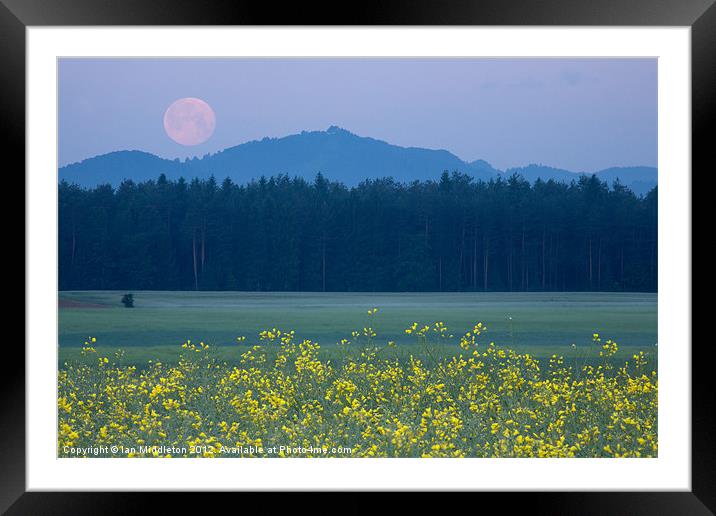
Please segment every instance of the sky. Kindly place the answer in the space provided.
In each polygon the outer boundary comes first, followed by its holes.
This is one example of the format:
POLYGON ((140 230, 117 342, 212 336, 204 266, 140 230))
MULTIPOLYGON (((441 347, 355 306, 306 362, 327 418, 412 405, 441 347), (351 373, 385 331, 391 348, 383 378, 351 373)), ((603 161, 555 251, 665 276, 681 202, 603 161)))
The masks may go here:
POLYGON ((613 166, 657 166, 657 59, 583 59, 363 58, 351 59, 305 58, 205 59, 64 59, 59 60, 59 166, 117 150, 141 150, 172 159, 202 155, 263 137, 278 137, 336 126, 397 145, 447 150, 466 161, 484 159, 500 170, 535 163, 576 171, 592 172, 613 166), (166 135, 162 117, 171 103, 182 97, 197 97, 210 104, 216 115, 216 130, 210 139, 198 146, 181 146, 166 135))

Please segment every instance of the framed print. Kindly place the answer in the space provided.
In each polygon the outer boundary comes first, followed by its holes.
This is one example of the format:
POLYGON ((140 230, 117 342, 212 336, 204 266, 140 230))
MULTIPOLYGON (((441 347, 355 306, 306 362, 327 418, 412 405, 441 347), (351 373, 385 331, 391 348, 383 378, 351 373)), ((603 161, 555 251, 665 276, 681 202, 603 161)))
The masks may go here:
POLYGON ((128 506, 120 493, 90 496, 68 491, 535 491, 529 502, 545 512, 588 504, 600 511, 709 513, 714 507, 708 350, 691 343, 691 170, 706 161, 706 127, 713 108, 716 8, 708 2, 615 5, 554 2, 537 5, 453 3, 448 7, 395 3, 367 6, 351 20, 326 12, 319 18, 218 5, 210 12, 188 2, 145 7, 111 2, 101 11, 91 3, 5 2, 2 8, 7 153, 24 169, 26 246, 25 355, 12 356, 4 381, 5 507, 15 514, 33 513, 52 502, 58 511, 128 506))

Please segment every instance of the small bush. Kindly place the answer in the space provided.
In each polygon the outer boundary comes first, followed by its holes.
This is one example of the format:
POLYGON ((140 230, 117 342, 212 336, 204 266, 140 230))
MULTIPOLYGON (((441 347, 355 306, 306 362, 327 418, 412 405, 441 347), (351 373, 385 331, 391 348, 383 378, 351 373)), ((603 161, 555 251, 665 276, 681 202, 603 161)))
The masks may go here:
POLYGON ((122 304, 127 308, 131 308, 134 307, 134 299, 133 294, 129 293, 123 296, 121 300, 122 304))

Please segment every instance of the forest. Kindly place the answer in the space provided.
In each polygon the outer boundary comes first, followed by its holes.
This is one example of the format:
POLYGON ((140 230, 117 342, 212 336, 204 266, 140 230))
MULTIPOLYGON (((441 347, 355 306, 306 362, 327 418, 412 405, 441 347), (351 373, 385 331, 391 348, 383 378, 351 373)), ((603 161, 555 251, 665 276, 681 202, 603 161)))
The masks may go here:
POLYGON ((531 184, 518 174, 485 182, 457 172, 444 172, 437 181, 397 182, 391 179, 367 180, 352 188, 318 175, 313 182, 283 175, 237 184, 229 180, 169 180, 163 175, 145 182, 124 181, 118 186, 102 185, 90 188, 64 182, 59 183, 59 290, 193 290, 399 292, 408 291, 657 291, 657 188, 640 197, 617 181, 610 185, 590 175, 568 183, 538 180, 531 184))

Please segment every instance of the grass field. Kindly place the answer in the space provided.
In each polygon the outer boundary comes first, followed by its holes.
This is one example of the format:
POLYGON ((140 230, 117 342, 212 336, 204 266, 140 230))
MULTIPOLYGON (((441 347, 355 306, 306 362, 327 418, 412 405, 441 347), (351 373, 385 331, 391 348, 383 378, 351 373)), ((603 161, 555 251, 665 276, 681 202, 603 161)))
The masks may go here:
POLYGON ((655 296, 628 294, 396 294, 135 293, 136 308, 123 308, 119 292, 75 292, 60 294, 60 369, 58 373, 58 456, 153 457, 653 457, 658 454, 658 389, 655 296))
MULTIPOLYGON (((368 308, 378 307, 379 311, 373 323, 382 342, 392 340, 404 348, 415 341, 403 332, 413 321, 428 324, 442 320, 454 335, 460 336, 477 322, 482 322, 489 328, 482 340, 540 356, 556 353, 566 356, 581 355, 589 345, 594 331, 617 341, 625 354, 644 349, 653 351, 657 340, 657 294, 625 293, 272 293, 238 292, 135 292, 135 309, 124 308, 120 302, 123 292, 102 291, 60 292, 59 325, 60 363, 79 356, 79 350, 89 334, 96 337, 100 348, 125 350, 125 360, 130 363, 152 360, 174 361, 183 342, 188 339, 220 346, 218 353, 227 357, 234 356, 237 336, 247 336, 245 347, 255 342, 258 331, 273 327, 296 330, 297 336, 317 340, 325 353, 331 354, 336 342, 368 324, 368 308)), ((450 354, 459 349, 456 344, 443 351, 450 354)))

